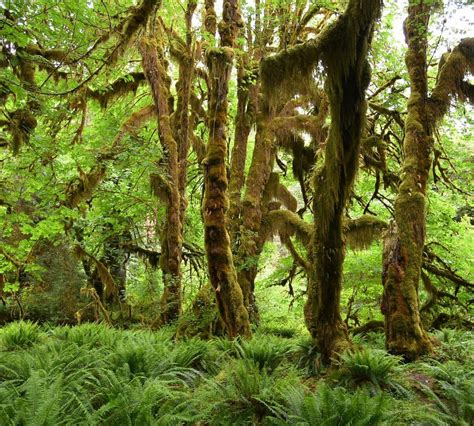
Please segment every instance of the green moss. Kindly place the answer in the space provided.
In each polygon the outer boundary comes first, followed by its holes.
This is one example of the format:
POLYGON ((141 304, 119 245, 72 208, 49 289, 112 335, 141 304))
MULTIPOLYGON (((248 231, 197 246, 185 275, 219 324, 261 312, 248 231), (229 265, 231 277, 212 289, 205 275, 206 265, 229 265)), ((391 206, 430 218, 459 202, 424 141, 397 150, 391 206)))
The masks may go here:
POLYGON ((388 227, 386 222, 372 215, 364 215, 354 220, 346 220, 344 224, 344 234, 347 242, 352 249, 359 250, 367 249, 376 239, 380 239, 383 231, 388 227))

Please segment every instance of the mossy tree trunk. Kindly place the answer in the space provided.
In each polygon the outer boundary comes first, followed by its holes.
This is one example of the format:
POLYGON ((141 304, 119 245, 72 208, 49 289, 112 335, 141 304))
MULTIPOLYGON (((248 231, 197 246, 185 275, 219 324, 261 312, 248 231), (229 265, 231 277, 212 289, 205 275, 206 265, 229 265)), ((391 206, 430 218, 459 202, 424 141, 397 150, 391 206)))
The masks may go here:
POLYGON ((404 27, 408 48, 405 58, 411 85, 411 93, 408 102, 408 112, 405 125, 404 156, 402 179, 395 205, 394 217, 396 223, 392 225, 384 241, 383 283, 384 287, 382 310, 385 316, 386 346, 389 351, 413 359, 431 350, 431 344, 421 322, 419 311, 418 286, 421 270, 421 259, 425 238, 426 188, 430 166, 430 157, 433 147, 432 131, 427 114, 427 106, 428 90, 426 52, 427 46, 427 34, 430 6, 421 3, 409 5, 409 16, 405 22, 404 27))
POLYGON ((254 291, 254 284, 258 269, 258 262, 265 240, 261 238, 260 231, 262 220, 266 206, 263 200, 265 189, 272 171, 275 154, 275 148, 273 144, 273 134, 268 128, 268 120, 260 117, 257 124, 257 130, 255 144, 244 197, 242 204, 240 235, 240 243, 238 249, 238 280, 244 296, 244 302, 252 322, 258 322, 258 310, 255 302, 254 291))
POLYGON ((418 288, 421 276, 422 256, 425 243, 426 225, 426 195, 434 141, 433 134, 437 123, 447 111, 451 97, 456 96, 460 99, 472 99, 469 95, 472 91, 472 85, 463 80, 465 73, 474 69, 474 39, 464 39, 451 53, 444 56, 440 65, 437 84, 429 97, 428 94, 427 55, 427 38, 431 4, 420 2, 411 2, 404 28, 408 49, 405 58, 410 80, 411 92, 408 102, 403 148, 404 152, 401 181, 395 204, 394 218, 395 220, 385 238, 383 260, 383 281, 384 291, 381 309, 385 317, 386 346, 390 352, 403 355, 409 361, 432 351, 432 344, 421 322, 419 305, 418 288))
POLYGON ((342 282, 342 266, 344 258, 343 227, 342 217, 357 170, 359 151, 366 110, 365 92, 370 80, 370 70, 367 57, 374 25, 382 6, 382 0, 350 0, 346 10, 337 20, 326 26, 316 38, 295 46, 264 60, 261 65, 261 75, 263 83, 263 92, 272 104, 280 98, 293 95, 305 87, 310 87, 314 70, 321 60, 327 73, 326 88, 330 106, 331 124, 326 146, 324 162, 314 173, 313 183, 314 189, 314 228, 311 255, 312 265, 308 289, 308 299, 305 308, 305 319, 310 332, 316 339, 323 356, 327 360, 336 353, 349 346, 347 331, 340 314, 340 297, 342 282))
POLYGON ((181 202, 181 197, 179 189, 179 161, 178 144, 173 134, 168 103, 169 93, 168 85, 165 79, 167 75, 163 61, 163 50, 161 44, 162 33, 161 24, 157 24, 158 32, 153 34, 155 38, 142 38, 140 42, 143 69, 150 86, 155 105, 160 141, 166 154, 166 179, 161 179, 156 184, 155 192, 161 194, 162 201, 166 203, 166 219, 163 231, 162 229, 160 266, 163 272, 164 292, 161 301, 161 323, 167 323, 177 320, 181 313, 182 309, 181 270, 182 248, 182 226, 180 210, 181 202))
MULTIPOLYGON (((238 336, 251 337, 251 332, 247 309, 245 308, 241 289, 238 282, 231 249, 231 245, 226 223, 226 215, 229 203, 227 192, 228 185, 226 161, 227 155, 227 140, 228 89, 234 56, 234 46, 237 34, 241 25, 241 19, 237 0, 225 0, 223 4, 223 18, 219 25, 220 42, 221 46, 217 48, 209 48, 207 52, 207 59, 210 79, 209 114, 209 137, 206 156, 204 161, 205 171, 205 192, 203 202, 203 211, 205 231, 205 243, 208 265, 210 282, 215 291, 218 308, 230 338, 238 336)), ((211 31, 215 30, 215 13, 212 2, 206 2, 206 28, 211 31)))
POLYGON ((255 115, 257 103, 258 91, 258 85, 251 81, 251 75, 248 69, 248 56, 244 55, 238 68, 237 73, 237 111, 235 121, 235 128, 234 145, 232 151, 229 187, 230 203, 228 216, 229 218, 229 231, 234 244, 239 230, 241 207, 241 194, 245 181, 245 169, 247 153, 248 140, 251 128, 255 121, 255 115))
MULTIPOLYGON (((188 156, 191 143, 191 135, 195 122, 190 113, 191 94, 193 86, 195 59, 195 48, 192 33, 192 20, 197 4, 195 0, 189 0, 185 14, 186 36, 181 54, 178 61, 178 80, 176 86, 177 91, 176 98, 176 110, 173 115, 172 127, 173 137, 177 145, 177 182, 172 182, 172 185, 176 184, 179 196, 179 205, 171 208, 179 208, 179 219, 176 223, 181 227, 175 231, 179 234, 179 248, 180 262, 182 257, 182 241, 184 241, 184 227, 186 211, 188 205, 186 195, 188 164, 188 156)), ((177 318, 181 313, 181 301, 182 295, 181 283, 174 285, 166 286, 161 298, 161 322, 166 323, 177 318), (178 305, 178 309, 173 308, 178 305)), ((171 225, 168 214, 165 229, 169 229, 171 225)), ((164 260, 169 263, 169 258, 164 260)))
POLYGON ((360 142, 364 125, 366 108, 365 92, 370 80, 370 71, 367 55, 375 21, 380 13, 381 1, 354 0, 349 2, 347 10, 331 30, 335 31, 328 36, 326 45, 322 53, 322 59, 327 71, 326 89, 330 104, 331 126, 326 145, 324 164, 314 174, 314 229, 312 249, 313 265, 314 270, 311 277, 308 292, 308 298, 305 314, 311 333, 315 338, 325 360, 329 359, 350 345, 346 327, 340 315, 340 297, 342 286, 342 270, 345 249, 342 234, 343 214, 358 167, 360 142))
MULTIPOLYGON (((236 143, 234 153, 242 144, 237 146, 237 136, 248 136, 251 124, 256 123, 255 143, 248 175, 245 179, 245 190, 242 201, 240 193, 244 183, 245 152, 241 149, 233 159, 231 174, 231 191, 231 205, 230 218, 238 275, 238 281, 242 289, 245 304, 252 322, 257 324, 259 317, 254 291, 259 261, 267 237, 266 232, 262 227, 262 223, 269 210, 269 202, 279 199, 283 204, 290 199, 295 210, 297 202, 291 194, 276 181, 270 182, 278 148, 283 145, 282 140, 287 144, 288 136, 307 130, 303 125, 295 126, 298 116, 298 106, 308 106, 300 99, 280 99, 270 106, 266 94, 262 94, 259 76, 247 72, 247 76, 241 75, 240 80, 241 84, 247 84, 244 77, 258 80, 249 88, 247 107, 245 117, 238 108, 236 123, 236 143), (278 188, 285 191, 284 200, 280 200, 278 188)), ((276 5, 265 7, 263 20, 260 21, 261 4, 256 1, 256 20, 253 40, 246 40, 251 58, 250 64, 259 62, 272 42, 272 35, 275 31, 275 22, 270 18, 281 9, 276 5)), ((289 38, 295 43, 299 36, 304 37, 304 25, 298 26, 300 15, 287 15, 284 22, 291 21, 289 38)), ((299 94, 305 94, 308 89, 306 86, 299 94)), ((286 44, 280 43, 280 49, 286 49, 286 44)), ((303 23, 307 23, 310 18, 303 18, 303 23)))

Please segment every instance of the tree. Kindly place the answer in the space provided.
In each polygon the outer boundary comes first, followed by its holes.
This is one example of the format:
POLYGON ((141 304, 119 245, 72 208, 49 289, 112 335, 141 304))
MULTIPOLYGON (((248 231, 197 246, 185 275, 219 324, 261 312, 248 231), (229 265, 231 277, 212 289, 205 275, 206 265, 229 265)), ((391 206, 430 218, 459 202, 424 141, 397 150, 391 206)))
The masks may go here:
POLYGON ((367 56, 375 21, 380 14, 381 1, 350 1, 344 14, 333 24, 328 26, 318 38, 281 54, 264 63, 264 80, 267 86, 275 83, 270 80, 277 74, 281 84, 295 84, 295 80, 306 82, 315 65, 321 60, 327 72, 326 89, 329 98, 331 122, 323 166, 314 173, 314 228, 312 248, 312 271, 308 289, 308 299, 306 311, 307 321, 312 336, 316 338, 325 359, 349 346, 346 328, 341 318, 339 309, 344 251, 342 233, 342 217, 358 165, 358 157, 365 116, 365 91, 371 79, 367 56), (279 75, 281 69, 286 73, 279 75))
MULTIPOLYGON (((209 139, 204 163, 205 171, 205 192, 203 202, 203 211, 205 231, 205 245, 207 256, 210 282, 216 293, 216 299, 220 314, 227 328, 228 334, 231 338, 238 336, 250 337, 251 333, 248 312, 244 304, 242 291, 237 280, 237 275, 234 264, 229 235, 226 224, 226 215, 228 208, 228 197, 227 190, 228 184, 226 162, 227 153, 226 134, 228 103, 228 88, 234 56, 233 48, 240 27, 242 26, 238 1, 233 0, 223 2, 223 18, 219 25, 220 48, 209 47, 207 53, 210 85, 209 112, 209 139)), ((214 1, 206 1, 206 28, 212 37, 216 35, 216 17, 214 9, 214 1)))
POLYGON ((440 64, 437 82, 430 96, 428 95, 427 54, 429 18, 434 5, 430 2, 416 0, 410 2, 404 28, 408 48, 405 60, 410 79, 410 87, 411 91, 407 106, 407 117, 405 123, 405 138, 403 144, 404 156, 401 180, 395 204, 394 221, 385 239, 383 273, 384 292, 382 310, 385 316, 386 345, 389 350, 411 360, 432 350, 432 344, 421 322, 418 293, 426 231, 426 203, 427 187, 436 126, 448 109, 452 96, 473 101, 473 86, 463 79, 465 74, 474 70, 474 39, 465 39, 449 53, 445 55, 440 64))

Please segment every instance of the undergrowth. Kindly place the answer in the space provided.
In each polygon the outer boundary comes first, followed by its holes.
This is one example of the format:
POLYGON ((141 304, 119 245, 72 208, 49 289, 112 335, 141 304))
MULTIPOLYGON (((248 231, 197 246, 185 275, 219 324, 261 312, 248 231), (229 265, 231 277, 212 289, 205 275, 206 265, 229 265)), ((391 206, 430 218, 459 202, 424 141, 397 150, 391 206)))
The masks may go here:
POLYGON ((472 350, 472 333, 445 331, 438 333, 439 346, 435 357, 405 365, 369 341, 358 341, 358 351, 343 353, 335 367, 328 368, 322 365, 310 339, 279 337, 272 333, 257 332, 251 341, 205 340, 193 339, 175 341, 173 330, 167 328, 157 331, 112 329, 104 325, 86 324, 76 327, 51 327, 18 321, 0 329, 0 425, 169 425, 202 424, 216 425, 251 424, 279 425, 288 424, 302 425, 453 424, 468 425, 474 423, 474 380, 472 350), (458 351, 456 357, 448 358, 454 346, 458 351))

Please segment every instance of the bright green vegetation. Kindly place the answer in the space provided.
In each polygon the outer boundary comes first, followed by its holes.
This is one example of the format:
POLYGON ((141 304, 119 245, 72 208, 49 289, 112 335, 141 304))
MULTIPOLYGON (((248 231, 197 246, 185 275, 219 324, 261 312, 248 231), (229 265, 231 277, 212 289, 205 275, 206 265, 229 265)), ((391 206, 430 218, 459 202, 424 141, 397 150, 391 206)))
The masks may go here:
POLYGON ((474 2, 461 0, 98 0, 2 0, 0 6, 0 425, 274 425, 474 425, 474 268, 474 145, 474 38, 469 37, 467 21, 474 16, 474 2))
POLYGON ((234 424, 362 425, 391 424, 470 425, 474 420, 474 409, 472 398, 474 383, 473 333, 444 329, 436 335, 441 340, 435 356, 403 366, 399 358, 389 355, 381 349, 379 336, 372 334, 357 339, 356 350, 342 355, 338 369, 317 368, 318 358, 306 353, 304 337, 283 338, 271 334, 257 333, 251 342, 231 341, 216 338, 206 341, 195 339, 173 341, 173 328, 164 328, 157 332, 141 330, 117 330, 103 325, 89 324, 73 327, 58 327, 40 326, 27 322, 14 322, 0 330, 0 424, 7 425, 105 424, 109 425, 234 424))

